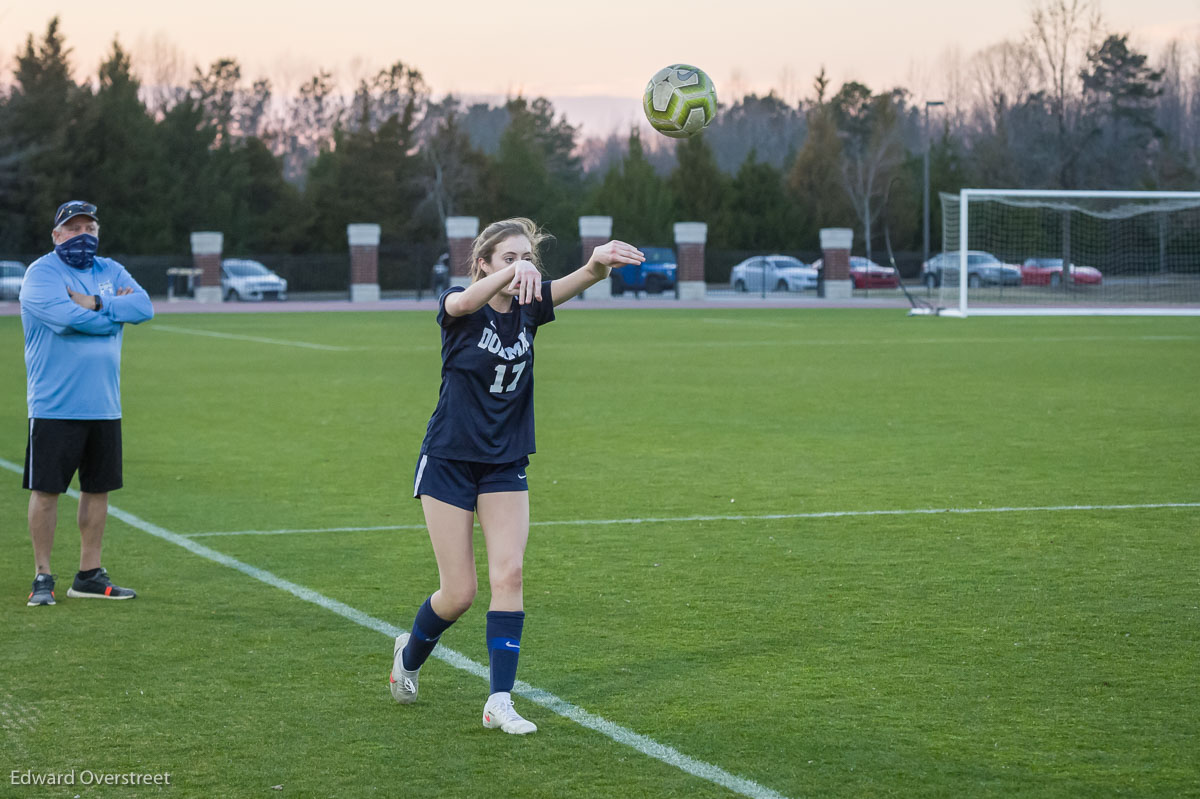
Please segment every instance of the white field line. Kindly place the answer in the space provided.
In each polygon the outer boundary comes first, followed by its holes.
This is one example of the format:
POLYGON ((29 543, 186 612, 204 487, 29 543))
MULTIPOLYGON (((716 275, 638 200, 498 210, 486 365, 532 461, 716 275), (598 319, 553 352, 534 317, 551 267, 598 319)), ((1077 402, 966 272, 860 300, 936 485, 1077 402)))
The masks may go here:
MULTIPOLYGON (((1092 336, 1024 337, 1018 339, 998 337, 970 337, 899 339, 892 340, 874 339, 855 340, 798 338, 790 343, 807 347, 828 346, 839 347, 861 345, 879 346, 885 344, 910 345, 968 344, 1043 343, 1071 341, 1191 341, 1200 337, 1187 335, 1165 336, 1135 336, 1106 335, 1092 336)), ((440 349, 433 345, 351 347, 319 344, 311 342, 228 333, 186 327, 156 322, 151 329, 184 334, 326 351, 342 352, 375 350, 394 351, 432 351, 440 349)), ((684 347, 703 347, 707 348, 780 346, 789 342, 771 341, 661 341, 647 342, 645 346, 657 346, 661 348, 684 347)), ((731 319, 706 317, 700 320, 706 323, 801 329, 802 323, 731 319)))
MULTIPOLYGON (((1085 336, 1019 336, 1002 337, 998 336, 897 338, 851 339, 824 339, 799 337, 788 340, 758 341, 729 341, 695 340, 680 341, 660 340, 644 342, 638 346, 687 347, 727 347, 795 345, 809 347, 841 346, 922 345, 983 344, 1034 344, 1068 342, 1127 342, 1136 341, 1159 342, 1192 341, 1200 339, 1197 335, 1089 335, 1085 336)), ((806 321, 788 322, 703 317, 700 321, 712 324, 748 327, 770 327, 800 331, 806 326, 806 321)))
MULTIPOLYGON (((784 795, 750 780, 732 774, 712 764, 688 756, 671 747, 616 724, 522 681, 517 681, 514 692, 582 726, 692 775, 721 786, 751 799, 787 799, 784 795)), ((185 549, 201 557, 236 570, 246 575, 341 616, 359 625, 381 633, 393 639, 405 631, 343 603, 181 536, 110 505, 107 513, 132 527, 185 549)), ((488 668, 443 645, 435 649, 433 655, 450 665, 486 680, 489 676, 488 668)), ((24 468, 0 457, 0 466, 20 475, 24 468)), ((78 500, 79 493, 72 488, 67 493, 78 500)))
POLYGON ((226 536, 261 535, 275 535, 342 532, 369 532, 384 531, 425 530, 426 526, 422 524, 405 524, 401 525, 369 526, 353 526, 322 528, 293 528, 269 530, 217 531, 186 534, 179 534, 183 537, 190 538, 226 536))
POLYGON ((157 321, 150 329, 169 332, 268 344, 303 348, 316 350, 341 352, 350 351, 355 348, 320 344, 310 342, 227 333, 163 324, 157 321))
MULTIPOLYGON (((1138 510, 1176 508, 1200 508, 1200 502, 1107 505, 1071 505, 1049 506, 918 509, 834 511, 784 514, 697 515, 689 516, 609 519, 585 519, 531 522, 531 527, 628 525, 668 523, 812 519, 873 516, 1041 512, 1138 510)), ((209 532, 182 535, 186 538, 225 536, 302 534, 313 533, 390 531, 405 530, 425 530, 424 523, 380 526, 354 526, 319 528, 288 528, 273 530, 252 530, 209 532)))

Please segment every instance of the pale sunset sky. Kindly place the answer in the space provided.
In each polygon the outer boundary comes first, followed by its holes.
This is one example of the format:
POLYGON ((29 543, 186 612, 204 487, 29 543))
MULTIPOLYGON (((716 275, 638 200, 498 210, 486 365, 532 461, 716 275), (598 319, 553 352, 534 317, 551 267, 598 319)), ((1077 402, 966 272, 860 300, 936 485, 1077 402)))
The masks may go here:
MULTIPOLYGON (((667 63, 690 62, 708 71, 723 98, 773 90, 790 102, 812 95, 812 78, 823 64, 834 88, 855 79, 877 90, 903 84, 919 98, 937 97, 949 53, 965 57, 987 46, 1019 37, 1030 27, 1029 0, 910 0, 904 3, 869 0, 806 2, 779 0, 648 2, 644 0, 487 2, 476 0, 401 2, 350 0, 322 4, 217 0, 180 4, 143 0, 0 0, 0 56, 5 84, 11 79, 13 60, 30 32, 40 39, 51 16, 59 15, 78 79, 91 76, 117 36, 144 77, 152 60, 162 66, 174 54, 182 81, 194 67, 231 55, 242 64, 244 78, 270 77, 277 91, 290 92, 319 68, 329 69, 345 87, 399 60, 420 70, 436 97, 449 92, 468 97, 519 94, 557 98, 595 98, 593 104, 612 106, 605 98, 632 98, 631 115, 648 77, 667 63)), ((1106 30, 1131 34, 1134 45, 1154 55, 1172 37, 1188 41, 1194 57, 1200 49, 1200 0, 1100 0, 1106 30)))

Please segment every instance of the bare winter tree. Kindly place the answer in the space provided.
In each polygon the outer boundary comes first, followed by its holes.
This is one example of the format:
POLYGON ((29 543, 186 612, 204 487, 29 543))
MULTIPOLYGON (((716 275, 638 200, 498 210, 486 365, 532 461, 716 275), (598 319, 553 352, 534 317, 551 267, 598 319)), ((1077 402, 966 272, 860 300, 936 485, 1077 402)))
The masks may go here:
POLYGON ((319 154, 332 148, 335 128, 340 124, 346 112, 346 103, 336 92, 332 73, 322 70, 300 86, 294 96, 288 98, 286 112, 275 143, 275 153, 284 157, 284 173, 286 178, 297 183, 302 182, 309 165, 319 154))
POLYGON ((627 139, 614 131, 605 137, 593 136, 581 141, 578 147, 578 152, 583 170, 587 173, 605 174, 613 164, 619 164, 624 155, 627 139))
POLYGON ((866 86, 854 82, 844 85, 831 102, 842 145, 842 177, 845 190, 863 227, 867 258, 872 258, 873 226, 883 209, 883 199, 892 176, 905 158, 903 130, 895 96, 891 93, 872 96, 866 86))
POLYGON ((242 139, 254 137, 268 142, 274 133, 268 127, 268 111, 273 101, 273 93, 270 81, 265 78, 257 78, 249 88, 240 85, 236 88, 233 111, 233 129, 235 138, 242 139))
POLYGON ((216 130, 215 144, 219 146, 227 143, 236 136, 235 111, 237 95, 241 78, 241 68, 236 59, 222 58, 213 63, 207 71, 202 71, 199 67, 195 68, 191 86, 192 95, 200 102, 204 109, 206 122, 216 130))
POLYGON ((163 114, 179 102, 187 93, 186 85, 190 71, 181 50, 160 32, 151 38, 140 38, 132 50, 135 73, 141 86, 140 95, 150 114, 157 119, 161 119, 163 114))
POLYGON ((1060 129, 1067 126, 1072 103, 1078 96, 1078 83, 1076 77, 1084 66, 1087 52, 1101 36, 1102 20, 1097 0, 1035 0, 1032 12, 1032 25, 1028 38, 1029 45, 1035 53, 1052 111, 1059 119, 1060 129))
MULTIPOLYGON (((774 93, 760 96, 751 93, 734 102, 722 106, 722 110, 704 134, 712 148, 718 164, 725 172, 735 172, 753 149, 760 161, 779 168, 793 155, 798 143, 803 141, 806 129, 806 116, 802 107, 790 105, 774 93)), ((647 142, 670 141, 660 136, 653 136, 647 142)))
POLYGON ((406 145, 416 145, 415 136, 427 109, 430 92, 420 72, 397 61, 389 68, 379 71, 373 78, 360 82, 354 98, 354 117, 350 121, 353 128, 364 126, 374 130, 387 120, 396 117, 405 135, 412 135, 415 139, 406 141, 406 145))
POLYGON ((1197 46, 1188 47, 1176 38, 1169 43, 1163 54, 1162 68, 1161 95, 1158 100, 1156 122, 1169 141, 1173 141, 1182 152, 1195 153, 1200 149, 1200 120, 1196 119, 1200 111, 1200 73, 1197 69, 1197 46))
POLYGON ((1003 42, 984 49, 971 58, 970 73, 973 84, 974 106, 978 121, 984 130, 995 133, 1003 130, 1006 116, 1014 106, 1024 102, 1034 89, 1033 75, 1036 68, 1036 54, 1027 42, 1003 42))
MULTIPOLYGON (((3 102, 11 92, 11 74, 6 70, 0 70, 0 102, 3 102)), ((9 64, 12 60, 11 56, 0 48, 0 64, 9 64)))
POLYGON ((1188 119, 1182 141, 1195 158, 1200 157, 1200 40, 1193 40, 1187 51, 1190 55, 1187 61, 1187 70, 1188 76, 1184 82, 1183 90, 1187 98, 1188 119))
POLYGON ((422 153, 427 162, 428 169, 422 180, 426 195, 421 207, 431 205, 439 218, 439 230, 444 230, 447 217, 461 213, 464 201, 477 189, 486 162, 482 154, 472 148, 469 136, 462 128, 460 120, 460 104, 456 97, 447 96, 440 102, 431 103, 422 125, 422 153))
POLYGON ((1102 22, 1098 0, 1034 0, 1028 43, 1035 54, 1043 93, 1057 129, 1057 176, 1060 187, 1071 187, 1074 182, 1074 165, 1082 150, 1082 144, 1077 140, 1075 126, 1082 107, 1080 74, 1086 63, 1088 51, 1101 39, 1102 22))
POLYGON ((951 47, 942 53, 937 60, 937 69, 942 78, 941 92, 937 97, 928 99, 940 99, 946 104, 942 116, 949 128, 959 130, 965 126, 972 115, 975 91, 970 75, 969 62, 958 47, 951 47))

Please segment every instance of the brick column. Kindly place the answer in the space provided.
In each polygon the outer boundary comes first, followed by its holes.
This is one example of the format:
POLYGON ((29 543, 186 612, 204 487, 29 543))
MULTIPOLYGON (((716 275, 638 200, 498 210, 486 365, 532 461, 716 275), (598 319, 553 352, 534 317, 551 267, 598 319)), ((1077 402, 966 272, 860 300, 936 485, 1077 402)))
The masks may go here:
MULTIPOLYGON (((612 216, 580 216, 579 221, 579 228, 583 262, 586 263, 595 248, 604 244, 612 239, 612 216)), ((600 282, 587 289, 584 296, 585 299, 612 299, 611 278, 600 282)))
POLYGON ((379 224, 348 224, 347 233, 350 251, 350 302, 371 302, 380 300, 380 290, 378 278, 378 253, 381 229, 379 224))
POLYGON ((853 237, 852 228, 828 228, 820 230, 820 242, 823 253, 823 297, 833 299, 852 297, 852 283, 849 273, 849 260, 853 237))
POLYGON ((195 290, 195 301, 207 303, 219 303, 223 300, 220 282, 220 266, 223 244, 223 234, 219 232, 193 232, 190 238, 195 269, 199 269, 199 275, 195 290))
POLYGON ((470 282, 470 258, 473 241, 479 232, 479 217, 458 216, 446 218, 446 233, 448 242, 450 275, 449 282, 450 286, 468 286, 470 282))
POLYGON ((706 299, 706 285, 704 271, 704 261, 707 225, 701 222, 680 222, 673 225, 677 251, 677 272, 678 298, 683 300, 706 299))

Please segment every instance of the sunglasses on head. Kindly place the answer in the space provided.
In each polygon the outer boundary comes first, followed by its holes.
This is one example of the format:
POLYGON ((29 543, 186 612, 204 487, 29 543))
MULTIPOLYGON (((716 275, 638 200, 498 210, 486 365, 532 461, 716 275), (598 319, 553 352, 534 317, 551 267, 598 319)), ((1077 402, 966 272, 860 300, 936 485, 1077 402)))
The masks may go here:
POLYGON ((96 215, 97 208, 94 204, 81 202, 76 203, 72 203, 64 207, 60 213, 60 216, 68 215, 78 215, 82 214, 92 216, 96 215))

